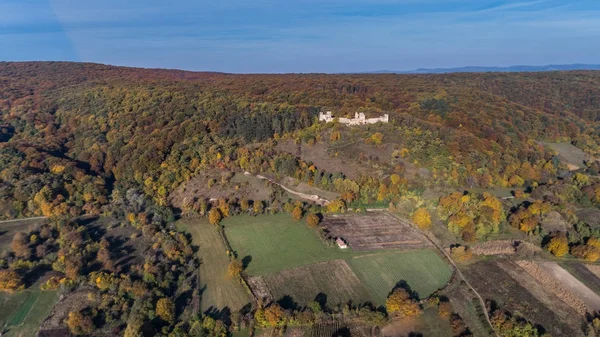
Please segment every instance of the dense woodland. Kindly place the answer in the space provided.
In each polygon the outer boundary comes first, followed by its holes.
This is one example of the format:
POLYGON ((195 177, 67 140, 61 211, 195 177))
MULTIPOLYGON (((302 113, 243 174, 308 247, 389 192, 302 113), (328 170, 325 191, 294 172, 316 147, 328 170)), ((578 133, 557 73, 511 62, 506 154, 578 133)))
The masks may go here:
MULTIPOLYGON (((89 282, 107 295, 99 301, 94 316, 73 313, 71 332, 84 333, 94 324, 106 324, 124 314, 128 321, 122 323, 133 337, 143 328, 173 335, 223 335, 224 323, 197 319, 183 324, 175 313, 173 301, 180 290, 193 287, 192 270, 197 266, 188 239, 166 227, 176 216, 207 215, 215 225, 221 218, 240 213, 287 212, 300 219, 306 213, 335 212, 377 204, 400 209, 408 202, 415 223, 425 230, 431 226, 431 215, 437 216, 463 245, 492 236, 507 227, 544 238, 543 246, 558 257, 569 253, 592 262, 600 258, 600 234, 573 215, 576 207, 597 207, 600 203, 599 157, 600 153, 600 72, 590 72, 415 75, 240 75, 126 68, 89 64, 41 62, 37 63, 0 63, 0 217, 4 219, 44 215, 53 220, 38 233, 24 233, 13 240, 12 253, 0 259, 3 287, 17 289, 26 285, 26 276, 37 268, 48 268, 67 276, 59 282, 89 282), (267 200, 222 199, 213 205, 206 200, 188 199, 174 208, 169 197, 181 184, 209 170, 269 174, 276 177, 290 177, 341 196, 324 208, 274 197, 267 200), (73 219, 86 215, 111 215, 136 228, 152 248, 141 267, 126 275, 112 265, 107 243, 89 236, 73 219), (363 165, 374 165, 384 173, 379 176, 360 175, 350 178, 343 170, 329 171, 276 147, 285 142, 309 146, 342 143, 357 138, 373 148, 391 147, 391 158, 347 157, 363 165), (332 110, 337 116, 362 111, 371 114, 389 113, 391 123, 352 131, 338 123, 318 124, 318 112, 332 110), (584 166, 572 173, 553 151, 541 142, 568 142, 587 153, 584 166), (550 232, 541 227, 541 217, 555 209, 578 226, 571 232, 550 232), (513 205, 488 192, 466 191, 499 188, 511 188, 516 199, 513 205), (141 301, 134 298, 152 288, 141 301), (153 318, 152 328, 142 323, 153 318)), ((280 308, 266 307, 257 312, 259 325, 276 326, 285 318, 280 308)), ((523 323, 500 311, 492 322, 501 330, 523 323)), ((314 319, 324 307, 286 314, 289 321, 314 319)), ((382 319, 380 313, 363 308, 349 308, 356 314, 372 320, 382 319)), ((459 317, 448 318, 457 324, 457 337, 470 335, 459 317)), ((535 330, 528 322, 524 329, 535 330)))

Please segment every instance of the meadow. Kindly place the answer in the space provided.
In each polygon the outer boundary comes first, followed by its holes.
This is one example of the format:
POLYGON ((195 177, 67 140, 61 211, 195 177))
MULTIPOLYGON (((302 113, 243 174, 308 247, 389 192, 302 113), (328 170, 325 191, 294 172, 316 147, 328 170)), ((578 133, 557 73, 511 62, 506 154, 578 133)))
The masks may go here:
POLYGON ((239 258, 249 262, 245 273, 252 276, 273 274, 282 270, 294 268, 320 262, 338 259, 345 259, 356 254, 351 249, 341 250, 336 247, 329 247, 322 242, 314 230, 306 226, 305 221, 293 221, 288 214, 274 214, 276 215, 252 216, 237 216, 224 219, 222 223, 229 242, 239 258))
POLYGON ((401 280, 405 281, 412 291, 416 292, 420 298, 426 298, 437 290, 445 286, 451 277, 452 271, 445 261, 430 249, 409 251, 385 251, 353 257, 348 262, 352 269, 370 291, 376 303, 383 304, 389 293, 401 280))
POLYGON ((250 302, 249 296, 245 289, 234 279, 228 275, 228 269, 229 259, 226 253, 226 248, 216 228, 208 223, 205 219, 186 219, 177 223, 179 229, 184 230, 191 234, 193 239, 193 245, 198 246, 198 256, 201 262, 199 270, 200 289, 202 289, 201 298, 201 309, 204 311, 214 308, 222 309, 227 307, 232 311, 237 311, 250 302))
POLYGON ((34 336, 38 330, 42 322, 48 315, 59 298, 58 291, 41 291, 35 287, 27 290, 18 292, 13 294, 5 293, 0 293, 0 326, 5 328, 6 332, 5 336, 34 336))

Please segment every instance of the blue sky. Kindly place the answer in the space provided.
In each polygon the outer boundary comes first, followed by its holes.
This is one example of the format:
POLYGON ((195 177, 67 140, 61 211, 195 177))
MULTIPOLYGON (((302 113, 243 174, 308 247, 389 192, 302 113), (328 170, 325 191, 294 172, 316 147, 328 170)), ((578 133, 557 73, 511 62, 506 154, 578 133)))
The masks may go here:
POLYGON ((573 1, 545 0, 504 1, 474 0, 227 0, 168 1, 164 0, 0 0, 0 60, 62 60, 95 62, 119 65, 233 72, 350 72, 384 70, 409 70, 417 68, 450 67, 469 65, 481 66, 536 65, 574 63, 600 63, 600 0, 573 1))

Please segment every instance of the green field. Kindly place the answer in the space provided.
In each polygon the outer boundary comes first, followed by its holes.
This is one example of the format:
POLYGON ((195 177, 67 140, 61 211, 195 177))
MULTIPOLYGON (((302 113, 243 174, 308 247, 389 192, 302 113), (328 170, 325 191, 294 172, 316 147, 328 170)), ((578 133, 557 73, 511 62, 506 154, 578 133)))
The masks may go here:
POLYGON ((246 291, 236 280, 229 277, 227 271, 229 260, 227 255, 225 246, 217 230, 204 219, 190 219, 179 221, 177 224, 179 229, 189 232, 193 238, 193 244, 199 247, 198 256, 201 262, 199 270, 199 276, 202 290, 201 297, 201 307, 203 311, 213 308, 219 309, 228 308, 232 311, 237 311, 250 302, 249 297, 246 291))
POLYGON ((341 301, 356 296, 355 302, 365 301, 369 299, 359 289, 358 294, 353 294, 345 284, 352 278, 341 276, 333 279, 334 269, 315 270, 315 263, 336 260, 344 260, 350 266, 351 276, 356 275, 375 303, 383 304, 389 293, 401 280, 406 281, 413 291, 417 292, 421 298, 425 298, 438 289, 445 286, 452 274, 451 268, 433 251, 428 249, 414 250, 388 250, 362 251, 342 250, 324 245, 315 232, 302 222, 292 221, 289 215, 279 214, 256 217, 240 216, 225 219, 223 222, 228 240, 240 259, 250 260, 246 273, 252 276, 263 276, 275 298, 291 295, 301 301, 311 300, 317 290, 328 291, 332 299, 341 301))
POLYGON ((377 253, 354 257, 348 261, 352 269, 369 290, 378 304, 384 303, 389 293, 400 280, 405 280, 412 290, 418 293, 420 298, 425 298, 446 285, 452 275, 452 271, 445 261, 430 249, 399 252, 395 251, 382 251, 377 253))
POLYGON ((34 336, 38 330, 42 322, 49 314, 58 299, 58 291, 42 291, 35 289, 30 289, 18 292, 14 294, 8 294, 4 293, 0 295, 0 326, 6 326, 8 330, 7 336, 34 336))
POLYGON ((327 304, 332 307, 352 301, 356 303, 372 302, 373 300, 369 292, 357 277, 345 261, 341 260, 334 260, 282 271, 282 272, 264 277, 275 300, 278 300, 287 295, 291 296, 299 305, 306 305, 317 297, 320 293, 327 294, 327 304))
POLYGON ((223 223, 228 240, 240 259, 251 257, 246 273, 253 276, 273 274, 286 269, 290 269, 319 262, 352 257, 355 253, 350 250, 341 250, 336 247, 327 247, 319 238, 315 231, 306 226, 304 220, 295 222, 286 214, 255 216, 237 216, 225 219, 223 223))

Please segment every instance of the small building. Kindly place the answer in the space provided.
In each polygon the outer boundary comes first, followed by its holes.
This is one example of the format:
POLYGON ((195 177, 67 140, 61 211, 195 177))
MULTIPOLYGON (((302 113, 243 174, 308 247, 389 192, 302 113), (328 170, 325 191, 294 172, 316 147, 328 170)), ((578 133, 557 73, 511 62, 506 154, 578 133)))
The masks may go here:
POLYGON ((342 249, 347 249, 348 247, 348 246, 345 241, 341 238, 338 237, 336 240, 336 242, 339 248, 342 249))

